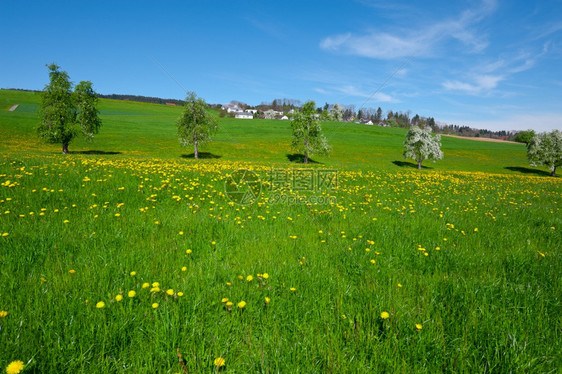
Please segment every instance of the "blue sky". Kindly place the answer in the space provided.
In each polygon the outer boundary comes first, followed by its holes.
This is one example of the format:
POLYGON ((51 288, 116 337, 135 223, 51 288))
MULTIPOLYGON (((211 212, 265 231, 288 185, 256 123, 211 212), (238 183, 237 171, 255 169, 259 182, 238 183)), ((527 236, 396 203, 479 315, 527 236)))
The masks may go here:
POLYGON ((320 106, 328 102, 401 111, 433 117, 439 122, 499 130, 532 128, 538 130, 562 129, 562 1, 477 0, 471 1, 395 1, 363 0, 331 1, 145 1, 33 2, 12 0, 3 2, 0 17, 0 88, 42 89, 48 81, 46 63, 55 62, 68 72, 73 81, 90 80, 99 93, 134 94, 167 98, 184 98, 183 88, 193 91, 210 103, 226 103, 234 99, 254 105, 277 98, 313 100, 320 106))

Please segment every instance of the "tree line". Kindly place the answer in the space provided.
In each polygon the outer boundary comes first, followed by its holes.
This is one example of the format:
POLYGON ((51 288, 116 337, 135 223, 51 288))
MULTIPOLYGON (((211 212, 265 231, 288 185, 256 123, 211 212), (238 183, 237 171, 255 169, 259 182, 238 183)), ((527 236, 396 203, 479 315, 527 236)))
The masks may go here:
MULTIPOLYGON (((99 95, 94 91, 90 81, 82 81, 74 87, 68 74, 54 63, 48 65, 49 75, 49 82, 42 91, 39 111, 40 121, 37 127, 38 136, 50 143, 62 144, 62 153, 67 155, 70 142, 76 137, 81 135, 90 140, 98 133, 102 124, 97 107, 99 95)), ((309 101, 300 107, 298 101, 290 101, 285 99, 278 102, 274 99, 275 105, 292 108, 293 114, 291 125, 293 139, 292 147, 303 154, 303 163, 308 163, 310 156, 314 154, 328 154, 331 148, 323 134, 320 122, 323 116, 329 116, 332 120, 340 121, 355 111, 354 107, 327 104, 319 108, 314 101, 309 101)), ((396 112, 388 111, 385 121, 394 121, 399 127, 409 127, 404 144, 404 158, 416 160, 419 170, 424 159, 437 160, 444 157, 441 150, 440 135, 431 135, 434 130, 444 130, 436 124, 434 119, 421 117, 417 114, 410 119, 410 112, 396 112)), ((218 130, 219 125, 216 116, 209 113, 210 105, 191 91, 183 102, 183 112, 176 122, 178 138, 181 146, 194 146, 194 158, 199 159, 199 147, 209 141, 218 130)), ((562 165, 562 132, 555 130, 549 133, 536 134, 531 130, 518 133, 519 140, 527 144, 527 156, 532 166, 543 165, 549 168, 552 176, 556 176, 556 169, 562 165)), ((357 114, 373 116, 377 119, 383 115, 380 107, 374 111, 361 109, 357 114)))

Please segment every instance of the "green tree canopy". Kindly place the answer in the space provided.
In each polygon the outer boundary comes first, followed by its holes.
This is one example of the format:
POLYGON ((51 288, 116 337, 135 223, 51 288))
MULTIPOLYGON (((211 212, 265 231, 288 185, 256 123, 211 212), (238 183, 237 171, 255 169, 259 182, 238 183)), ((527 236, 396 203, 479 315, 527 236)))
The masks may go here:
POLYGON ((432 136, 431 133, 431 128, 422 128, 414 126, 408 131, 404 145, 404 158, 416 160, 419 169, 421 169, 423 160, 428 159, 435 161, 443 158, 443 153, 441 149, 440 135, 432 136))
POLYGON ((303 106, 301 110, 296 112, 292 121, 291 124, 293 135, 292 147, 304 155, 304 163, 307 164, 311 155, 316 154, 325 154, 329 153, 330 149, 326 139, 321 132, 321 127, 317 117, 316 106, 314 101, 308 101, 303 106))
POLYGON ((562 133, 558 130, 551 131, 553 132, 539 134, 533 137, 527 145, 527 156, 532 166, 543 165, 547 167, 551 170, 551 176, 556 176, 556 171, 557 167, 562 166, 562 133))
POLYGON ((528 144, 535 135, 536 135, 534 130, 528 130, 524 131, 521 131, 516 134, 513 141, 528 144))
POLYGON ((101 126, 101 121, 98 115, 97 105, 98 97, 92 87, 92 82, 82 80, 72 92, 73 86, 69 79, 69 75, 65 71, 61 71, 59 66, 53 63, 48 65, 50 81, 45 87, 42 93, 39 112, 40 122, 37 128, 38 134, 41 138, 50 143, 61 143, 63 154, 67 154, 69 144, 76 136, 83 134, 88 140, 92 140, 94 135, 98 133, 101 126))
POLYGON ((218 130, 218 122, 215 117, 208 113, 208 105, 193 92, 189 92, 186 98, 183 111, 177 122, 178 137, 181 145, 185 147, 193 144, 194 150, 194 158, 199 159, 199 146, 203 145, 211 140, 211 136, 218 130))

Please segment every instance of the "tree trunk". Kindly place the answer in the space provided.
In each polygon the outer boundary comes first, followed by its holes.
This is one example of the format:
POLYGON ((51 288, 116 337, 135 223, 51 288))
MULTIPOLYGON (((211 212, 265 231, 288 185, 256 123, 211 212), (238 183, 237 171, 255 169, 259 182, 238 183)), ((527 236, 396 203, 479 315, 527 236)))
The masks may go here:
POLYGON ((308 154, 306 151, 304 155, 304 159, 303 163, 305 164, 308 164, 308 154))
POLYGON ((421 160, 416 163, 418 163, 418 167, 417 167, 419 171, 422 167, 422 161, 421 160))
POLYGON ((197 138, 196 134, 193 135, 194 153, 194 157, 195 159, 199 159, 198 146, 197 142, 197 138))
POLYGON ((553 177, 556 177, 556 168, 557 168, 555 165, 551 173, 552 178, 553 177))
POLYGON ((63 142, 62 147, 62 152, 63 154, 67 154, 69 153, 68 149, 68 145, 70 144, 63 142))

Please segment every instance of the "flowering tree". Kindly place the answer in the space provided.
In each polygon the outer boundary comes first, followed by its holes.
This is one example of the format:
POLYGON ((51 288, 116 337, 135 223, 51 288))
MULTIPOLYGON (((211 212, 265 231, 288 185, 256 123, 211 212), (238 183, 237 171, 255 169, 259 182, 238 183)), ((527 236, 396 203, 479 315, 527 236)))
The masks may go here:
POLYGON ((330 112, 330 116, 334 121, 341 122, 343 119, 343 109, 340 105, 336 103, 331 109, 330 112))
POLYGON ((527 155, 531 165, 533 166, 542 165, 547 166, 551 171, 551 176, 556 176, 556 170, 558 166, 562 166, 562 132, 555 130, 549 133, 544 133, 534 136, 527 145, 527 155))
POLYGON ((321 133, 321 127, 316 115, 315 101, 309 101, 303 105, 302 110, 296 112, 293 120, 291 123, 293 134, 292 146, 304 155, 304 163, 307 164, 309 160, 309 156, 316 153, 325 154, 329 152, 330 148, 325 137, 321 133))
POLYGON ((432 136, 431 133, 431 128, 422 128, 414 126, 408 131, 404 145, 405 150, 403 156, 408 159, 412 159, 416 160, 419 169, 421 169, 422 163, 423 160, 428 159, 435 161, 443 158, 443 153, 441 149, 440 135, 432 136))
POLYGON ((181 145, 186 146, 193 145, 194 149, 194 158, 198 160, 199 156, 198 148, 211 140, 211 135, 215 133, 218 129, 218 123, 216 119, 207 112, 208 106, 201 98, 197 97, 195 93, 189 92, 185 101, 184 108, 181 116, 177 122, 178 137, 181 145))

